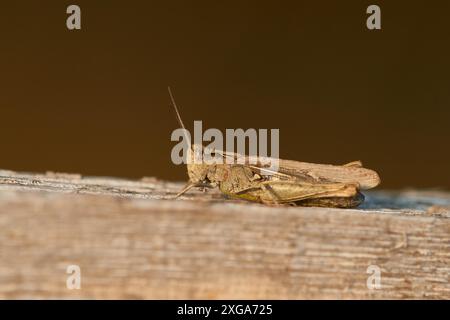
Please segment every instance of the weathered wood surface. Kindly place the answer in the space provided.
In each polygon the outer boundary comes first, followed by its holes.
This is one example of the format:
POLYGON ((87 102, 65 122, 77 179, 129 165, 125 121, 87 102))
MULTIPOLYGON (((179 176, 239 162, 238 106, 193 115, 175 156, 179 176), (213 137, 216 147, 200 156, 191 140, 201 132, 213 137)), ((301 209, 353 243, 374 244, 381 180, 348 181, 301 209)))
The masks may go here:
POLYGON ((0 171, 0 298, 167 298, 171 299, 200 298, 310 299, 335 298, 379 299, 384 298, 450 298, 450 193, 436 191, 370 192, 367 201, 361 208, 352 210, 290 207, 272 207, 225 199, 217 191, 195 191, 175 200, 170 199, 183 185, 149 178, 133 181, 109 178, 86 178, 74 175, 48 173, 43 175, 0 171), (67 265, 79 265, 81 269, 81 290, 66 289, 67 265), (367 289, 368 265, 377 265, 381 270, 381 289, 367 289))

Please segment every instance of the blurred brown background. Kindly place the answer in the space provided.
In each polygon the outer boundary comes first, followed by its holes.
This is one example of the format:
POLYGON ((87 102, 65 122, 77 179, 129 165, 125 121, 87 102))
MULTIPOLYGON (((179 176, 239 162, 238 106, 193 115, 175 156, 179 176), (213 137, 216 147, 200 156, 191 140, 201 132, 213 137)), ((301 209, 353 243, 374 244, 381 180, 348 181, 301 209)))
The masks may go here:
POLYGON ((22 1, 0 4, 0 93, 1 145, 0 168, 25 171, 57 171, 130 177, 153 176, 173 180, 186 180, 185 168, 171 164, 170 151, 174 144, 169 135, 178 126, 169 104, 166 86, 172 85, 185 122, 191 127, 194 120, 203 120, 204 128, 280 128, 280 157, 312 162, 340 164, 358 159, 381 174, 384 188, 417 187, 450 187, 450 125, 449 2, 375 1, 165 1, 22 1), (82 12, 82 31, 69 31, 66 27, 66 7, 78 3, 82 12), (366 27, 366 9, 371 3, 381 6, 382 31, 369 31, 366 27))

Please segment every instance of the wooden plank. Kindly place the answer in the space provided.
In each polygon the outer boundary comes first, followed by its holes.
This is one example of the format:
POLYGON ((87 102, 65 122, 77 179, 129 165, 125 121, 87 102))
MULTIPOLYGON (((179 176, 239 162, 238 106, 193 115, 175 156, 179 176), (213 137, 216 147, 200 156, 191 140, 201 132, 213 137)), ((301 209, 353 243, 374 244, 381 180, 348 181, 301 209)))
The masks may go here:
POLYGON ((67 298, 236 299, 317 299, 450 298, 450 193, 436 191, 370 192, 366 204, 357 209, 342 209, 283 207, 272 207, 225 199, 216 191, 195 191, 177 200, 170 199, 183 185, 149 178, 133 181, 114 178, 100 178, 50 173, 39 175, 0 170, 0 298, 67 298), (71 290, 66 287, 68 265, 78 265, 81 269, 81 290, 71 290), (372 265, 381 269, 381 289, 369 289, 367 268, 372 265))

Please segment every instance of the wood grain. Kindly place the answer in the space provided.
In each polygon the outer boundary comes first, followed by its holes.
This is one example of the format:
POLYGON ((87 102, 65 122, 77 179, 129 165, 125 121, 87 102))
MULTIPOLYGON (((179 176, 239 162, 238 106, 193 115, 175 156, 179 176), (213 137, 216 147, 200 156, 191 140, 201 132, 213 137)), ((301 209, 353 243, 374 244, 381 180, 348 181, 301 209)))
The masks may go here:
POLYGON ((340 209, 285 207, 272 207, 225 199, 217 191, 195 191, 176 200, 170 199, 183 185, 149 178, 133 181, 114 178, 99 178, 57 173, 29 174, 0 170, 0 298, 76 298, 217 299, 351 299, 392 299, 415 298, 450 299, 450 193, 431 191, 368 192, 367 202, 359 209, 340 209), (66 289, 67 266, 74 264, 81 267, 81 290, 66 289), (374 264, 381 269, 381 289, 367 289, 367 267, 374 264))

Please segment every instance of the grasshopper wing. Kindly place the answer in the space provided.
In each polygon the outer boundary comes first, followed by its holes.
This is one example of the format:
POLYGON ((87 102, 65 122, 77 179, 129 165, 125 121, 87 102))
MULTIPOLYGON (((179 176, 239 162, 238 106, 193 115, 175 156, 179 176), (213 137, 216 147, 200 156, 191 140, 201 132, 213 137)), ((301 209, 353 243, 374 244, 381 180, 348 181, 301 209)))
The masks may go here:
POLYGON ((222 151, 215 151, 227 158, 231 158, 238 163, 242 163, 251 167, 259 169, 261 174, 273 175, 282 178, 290 178, 294 177, 300 180, 311 183, 332 183, 357 184, 363 190, 376 187, 380 182, 379 176, 375 171, 362 167, 361 163, 357 161, 344 165, 319 164, 295 161, 291 160, 285 160, 266 157, 247 156, 239 154, 222 151), (270 171, 270 163, 273 163, 277 161, 278 170, 274 171, 270 171))
POLYGON ((355 165, 340 165, 318 164, 294 161, 290 160, 280 160, 279 165, 279 170, 281 173, 288 174, 295 176, 299 175, 302 176, 306 175, 308 176, 317 182, 328 182, 350 184, 355 183, 359 184, 360 188, 364 190, 376 187, 380 182, 379 176, 375 171, 355 165))

